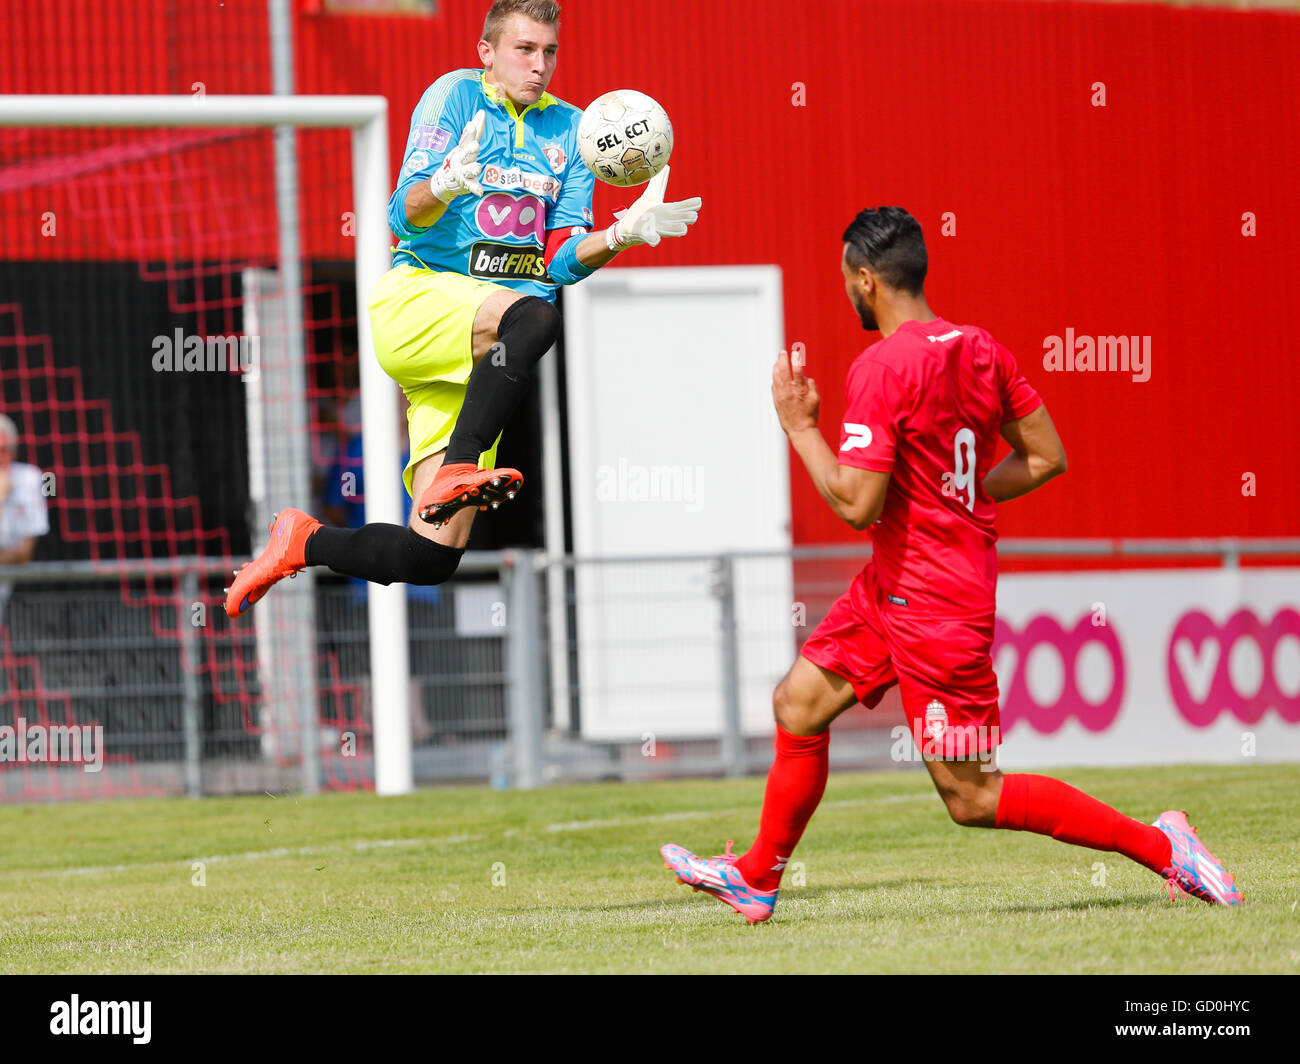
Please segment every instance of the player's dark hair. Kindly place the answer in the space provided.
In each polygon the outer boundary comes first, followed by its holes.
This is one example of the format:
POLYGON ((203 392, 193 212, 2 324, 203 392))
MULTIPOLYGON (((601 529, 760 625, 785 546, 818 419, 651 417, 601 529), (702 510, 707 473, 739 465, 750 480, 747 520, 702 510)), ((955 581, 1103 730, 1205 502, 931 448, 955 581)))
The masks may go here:
POLYGON ((885 206, 861 211, 845 231, 842 240, 848 245, 845 255, 849 267, 854 270, 866 266, 878 275, 883 282, 893 289, 915 295, 921 294, 928 267, 928 258, 921 226, 909 212, 900 207, 885 206))
POLYGON ((537 22, 558 27, 561 8, 555 0, 494 0, 486 16, 484 26, 482 39, 497 47, 505 23, 509 16, 516 14, 522 14, 537 22))

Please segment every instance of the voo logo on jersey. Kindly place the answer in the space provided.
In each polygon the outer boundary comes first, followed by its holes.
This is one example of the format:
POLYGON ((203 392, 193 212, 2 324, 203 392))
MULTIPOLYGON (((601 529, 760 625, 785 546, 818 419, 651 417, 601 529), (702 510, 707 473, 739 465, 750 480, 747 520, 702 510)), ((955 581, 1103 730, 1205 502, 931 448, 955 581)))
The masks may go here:
POLYGON ((542 201, 531 195, 518 197, 500 193, 483 196, 478 205, 475 214, 475 222, 479 230, 489 237, 526 239, 535 242, 539 247, 544 246, 546 239, 546 209, 542 201))

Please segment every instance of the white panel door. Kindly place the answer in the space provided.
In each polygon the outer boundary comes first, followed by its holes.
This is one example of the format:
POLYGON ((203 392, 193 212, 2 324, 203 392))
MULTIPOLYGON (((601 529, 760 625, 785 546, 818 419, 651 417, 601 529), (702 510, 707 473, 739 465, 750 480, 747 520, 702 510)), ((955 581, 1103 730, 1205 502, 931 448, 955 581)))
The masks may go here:
MULTIPOLYGON (((726 551, 785 550, 791 545, 787 444, 771 404, 770 373, 783 341, 781 276, 775 266, 603 270, 565 292, 566 350, 574 552, 581 558, 669 555, 682 558, 670 565, 646 561, 578 566, 576 585, 582 734, 595 739, 640 739, 647 731, 661 738, 717 735, 721 730, 723 691, 719 601, 712 591, 713 564, 702 556, 726 551)), ((770 689, 792 662, 796 643, 791 622, 792 575, 788 558, 737 565, 742 726, 755 735, 771 730, 770 689)))

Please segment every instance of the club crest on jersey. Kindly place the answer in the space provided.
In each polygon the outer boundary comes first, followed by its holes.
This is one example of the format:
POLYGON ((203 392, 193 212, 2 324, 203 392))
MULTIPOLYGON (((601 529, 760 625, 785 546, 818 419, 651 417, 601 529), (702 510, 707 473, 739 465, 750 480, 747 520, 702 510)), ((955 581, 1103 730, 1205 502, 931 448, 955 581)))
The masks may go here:
POLYGON ((945 706, 937 700, 933 700, 926 706, 925 721, 925 730, 927 735, 937 740, 942 737, 948 723, 945 706))
POLYGON ((872 434, 870 428, 865 424, 845 423, 842 430, 849 436, 840 447, 841 453, 860 447, 864 448, 869 447, 872 441, 872 434))
POLYGON ((553 172, 558 175, 564 170, 567 159, 566 153, 558 142, 542 146, 544 155, 553 172))

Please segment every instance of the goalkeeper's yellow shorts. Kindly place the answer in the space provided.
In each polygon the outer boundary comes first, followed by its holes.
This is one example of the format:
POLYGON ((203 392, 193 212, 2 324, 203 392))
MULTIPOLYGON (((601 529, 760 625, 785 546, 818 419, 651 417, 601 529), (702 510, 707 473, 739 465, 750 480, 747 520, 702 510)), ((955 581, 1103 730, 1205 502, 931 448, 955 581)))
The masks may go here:
MULTIPOLYGON (((511 291, 503 286, 449 272, 440 272, 403 264, 393 267, 375 285, 368 304, 376 357, 387 374, 401 386, 410 404, 407 412, 410 454, 403 476, 408 495, 412 494, 413 469, 421 460, 446 448, 464 402, 466 385, 473 367, 473 324, 480 305, 496 291, 511 291)), ((494 463, 500 436, 480 457, 480 468, 490 468, 494 463)))

